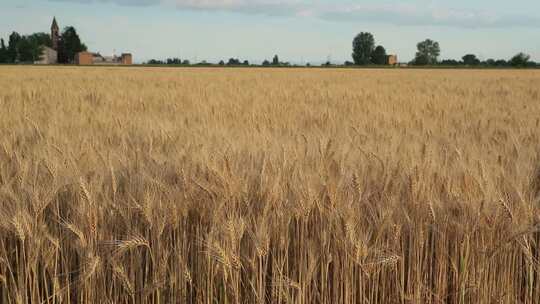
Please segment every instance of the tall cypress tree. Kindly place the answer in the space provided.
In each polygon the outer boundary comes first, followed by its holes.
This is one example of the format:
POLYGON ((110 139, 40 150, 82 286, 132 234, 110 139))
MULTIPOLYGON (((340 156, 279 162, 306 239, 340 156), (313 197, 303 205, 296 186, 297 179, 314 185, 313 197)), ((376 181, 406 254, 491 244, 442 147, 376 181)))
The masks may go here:
POLYGON ((59 49, 59 63, 70 63, 74 62, 76 54, 83 51, 87 51, 87 47, 81 41, 77 33, 75 28, 71 26, 64 28, 62 33, 61 38, 59 49))
POLYGON ((0 63, 7 63, 7 49, 3 38, 1 39, 0 40, 0 63))
POLYGON ((13 63, 17 61, 18 59, 18 45, 21 39, 21 36, 16 32, 12 32, 12 33, 9 37, 9 43, 7 49, 7 62, 9 63, 13 63))

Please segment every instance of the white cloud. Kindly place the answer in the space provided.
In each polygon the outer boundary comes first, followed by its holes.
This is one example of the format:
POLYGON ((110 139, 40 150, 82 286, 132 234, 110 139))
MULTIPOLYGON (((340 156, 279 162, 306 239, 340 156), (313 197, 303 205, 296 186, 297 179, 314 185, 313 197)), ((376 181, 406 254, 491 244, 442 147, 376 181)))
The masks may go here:
POLYGON ((481 11, 432 7, 421 7, 413 5, 353 5, 334 8, 329 8, 321 11, 319 17, 326 20, 337 21, 351 21, 384 23, 398 25, 423 26, 443 26, 473 28, 506 27, 522 26, 525 27, 540 27, 540 17, 530 16, 522 16, 502 15, 487 11, 481 11))
POLYGON ((524 27, 535 28, 540 27, 540 16, 534 14, 521 16, 501 14, 489 11, 484 11, 435 7, 423 7, 418 5, 402 4, 355 4, 351 3, 327 4, 320 2, 306 2, 306 0, 49 0, 53 1, 67 1, 83 3, 114 3, 120 5, 131 5, 135 6, 148 5, 162 5, 183 10, 210 11, 222 11, 235 13, 283 16, 314 17, 329 21, 364 22, 391 24, 402 26, 443 26, 469 28, 508 27, 524 27))
POLYGON ((302 2, 293 0, 162 0, 167 4, 172 4, 181 9, 186 9, 210 11, 224 11, 241 13, 252 14, 277 15, 283 16, 288 15, 296 16, 305 14, 309 10, 309 6, 302 2))
POLYGON ((92 4, 93 3, 113 3, 118 5, 133 6, 140 6, 161 5, 171 7, 175 7, 179 9, 203 11, 223 11, 250 14, 279 15, 287 15, 291 16, 300 15, 307 15, 310 10, 309 5, 299 0, 48 0, 51 1, 72 2, 92 4))

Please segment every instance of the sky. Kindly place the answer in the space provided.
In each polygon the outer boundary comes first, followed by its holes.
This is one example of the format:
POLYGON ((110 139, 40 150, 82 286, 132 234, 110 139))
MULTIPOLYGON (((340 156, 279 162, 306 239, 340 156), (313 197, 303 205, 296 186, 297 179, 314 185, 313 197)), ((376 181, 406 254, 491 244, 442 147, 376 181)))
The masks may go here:
POLYGON ((357 33, 368 31, 375 36, 376 43, 384 46, 389 54, 397 54, 400 62, 407 62, 414 57, 417 42, 428 38, 438 41, 441 47, 441 59, 450 58, 458 59, 469 53, 476 54, 480 59, 499 58, 507 59, 519 52, 529 53, 534 61, 540 61, 540 1, 536 0, 445 0, 410 0, 406 1, 386 0, 316 0, 312 1, 298 0, 0 0, 0 36, 6 40, 13 30, 25 35, 34 32, 49 32, 52 19, 55 15, 61 28, 70 25, 75 27, 88 49, 106 55, 132 52, 136 62, 143 62, 153 58, 177 57, 195 62, 203 61, 216 62, 233 57, 258 62, 278 54, 281 60, 296 63, 320 63, 329 60, 335 63, 351 60, 352 40, 357 33))

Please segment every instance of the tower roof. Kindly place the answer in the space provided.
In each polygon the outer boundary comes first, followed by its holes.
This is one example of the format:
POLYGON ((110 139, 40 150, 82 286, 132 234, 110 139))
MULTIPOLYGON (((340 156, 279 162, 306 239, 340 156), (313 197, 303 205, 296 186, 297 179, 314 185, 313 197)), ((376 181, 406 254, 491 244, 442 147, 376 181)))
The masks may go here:
POLYGON ((51 27, 51 29, 59 29, 57 22, 55 17, 53 17, 53 21, 51 27))

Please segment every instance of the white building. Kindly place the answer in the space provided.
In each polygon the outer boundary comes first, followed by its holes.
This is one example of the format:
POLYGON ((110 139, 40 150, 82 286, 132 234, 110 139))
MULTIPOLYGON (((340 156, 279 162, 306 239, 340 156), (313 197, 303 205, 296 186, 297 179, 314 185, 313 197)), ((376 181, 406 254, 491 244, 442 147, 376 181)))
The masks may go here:
POLYGON ((33 63, 38 64, 57 64, 58 62, 58 56, 57 51, 49 47, 45 46, 42 46, 43 50, 39 60, 38 60, 33 63))

